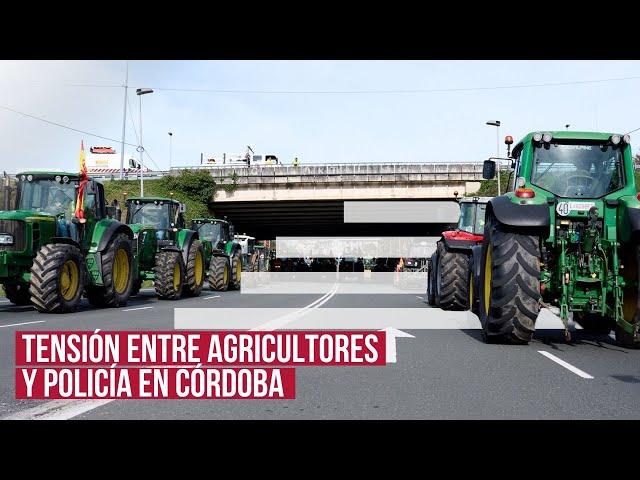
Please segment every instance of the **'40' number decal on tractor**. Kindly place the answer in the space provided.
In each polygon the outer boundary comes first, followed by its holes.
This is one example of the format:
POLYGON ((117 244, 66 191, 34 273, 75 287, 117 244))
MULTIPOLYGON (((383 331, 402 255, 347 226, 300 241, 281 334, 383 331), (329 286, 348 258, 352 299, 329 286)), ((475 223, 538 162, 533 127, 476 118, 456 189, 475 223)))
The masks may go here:
POLYGON ((558 202, 556 209, 557 213, 561 216, 566 216, 572 211, 587 211, 596 204, 592 202, 558 202))

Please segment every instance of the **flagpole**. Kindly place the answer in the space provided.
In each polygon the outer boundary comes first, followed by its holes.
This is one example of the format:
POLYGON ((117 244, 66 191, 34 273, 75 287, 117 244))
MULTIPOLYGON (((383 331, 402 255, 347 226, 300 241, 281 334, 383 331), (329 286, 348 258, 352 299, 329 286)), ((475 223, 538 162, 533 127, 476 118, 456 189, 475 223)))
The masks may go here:
POLYGON ((122 131, 121 154, 119 179, 122 180, 123 178, 124 154, 125 145, 126 125, 127 106, 128 84, 128 60, 126 63, 126 73, 124 89, 124 109, 122 131))

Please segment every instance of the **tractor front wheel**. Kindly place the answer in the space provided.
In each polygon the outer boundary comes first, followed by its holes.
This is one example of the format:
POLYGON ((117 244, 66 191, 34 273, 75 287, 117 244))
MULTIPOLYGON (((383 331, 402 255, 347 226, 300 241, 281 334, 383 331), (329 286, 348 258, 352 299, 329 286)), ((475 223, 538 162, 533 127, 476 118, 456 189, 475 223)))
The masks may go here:
POLYGON ((205 272, 204 251, 202 244, 199 240, 194 240, 190 247, 188 255, 188 261, 186 267, 186 275, 185 296, 197 296, 201 293, 204 283, 205 272))
POLYGON ((450 250, 440 241, 437 248, 438 253, 437 258, 438 263, 435 276, 436 288, 435 292, 437 305, 444 310, 466 310, 469 308, 468 301, 468 285, 469 257, 464 253, 450 250))
POLYGON ((133 281, 132 277, 133 267, 133 257, 131 245, 129 238, 126 234, 121 233, 114 236, 107 247, 102 257, 102 270, 103 286, 87 286, 86 293, 87 298, 90 304, 97 307, 116 307, 125 306, 131 294, 133 281))
POLYGON ((481 259, 481 273, 479 281, 479 314, 483 329, 483 336, 488 343, 498 342, 509 343, 526 343, 530 341, 535 330, 535 324, 540 308, 540 256, 539 237, 515 232, 497 221, 494 216, 489 216, 485 231, 481 259))
POLYGON ((29 290, 29 283, 18 283, 16 284, 7 284, 3 285, 7 299, 12 303, 16 305, 27 305, 31 303, 31 296, 29 290))
POLYGON ((211 262, 209 276, 209 283, 211 290, 218 291, 226 291, 229 286, 230 272, 229 263, 226 256, 216 256, 211 259, 211 262))
POLYGON ((162 251, 156 254, 155 260, 156 264, 154 269, 155 279, 154 284, 157 297, 162 300, 176 300, 180 298, 182 294, 184 285, 185 268, 181 253, 174 251, 162 251))
POLYGON ((80 251, 76 246, 67 244, 48 244, 41 247, 33 262, 31 270, 30 291, 32 302, 39 312, 48 313, 64 313, 76 310, 81 300, 85 282, 85 272, 84 259, 80 251))
POLYGON ((243 270, 243 263, 242 258, 239 252, 234 254, 231 261, 231 283, 230 288, 236 290, 240 290, 242 272, 243 270))

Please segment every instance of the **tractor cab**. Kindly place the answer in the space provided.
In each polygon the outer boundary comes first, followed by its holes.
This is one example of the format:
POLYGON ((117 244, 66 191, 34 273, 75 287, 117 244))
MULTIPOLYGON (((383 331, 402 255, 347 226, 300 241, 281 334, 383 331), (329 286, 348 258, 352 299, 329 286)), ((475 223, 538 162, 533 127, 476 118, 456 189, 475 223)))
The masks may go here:
POLYGON ((197 218, 192 220, 191 225, 191 229, 198 232, 200 239, 206 241, 210 242, 213 249, 224 250, 225 245, 233 238, 233 226, 228 221, 220 219, 213 219, 197 218))
POLYGON ((148 229, 152 229, 156 231, 156 235, 159 245, 167 245, 175 243, 177 232, 185 228, 185 223, 183 214, 185 211, 185 205, 173 199, 150 197, 133 197, 126 200, 127 213, 126 222, 136 232, 148 229))
POLYGON ((480 197, 473 197, 460 200, 460 215, 457 230, 463 232, 476 235, 482 235, 484 231, 484 224, 485 212, 488 198, 480 197))

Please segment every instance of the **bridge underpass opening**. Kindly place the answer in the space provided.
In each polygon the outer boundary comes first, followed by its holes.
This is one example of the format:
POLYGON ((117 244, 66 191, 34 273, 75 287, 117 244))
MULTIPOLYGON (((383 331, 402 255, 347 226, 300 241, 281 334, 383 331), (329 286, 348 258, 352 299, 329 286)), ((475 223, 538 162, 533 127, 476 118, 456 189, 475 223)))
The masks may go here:
MULTIPOLYGON (((225 217, 234 224, 236 233, 250 235, 260 240, 273 240, 280 236, 437 236, 456 222, 446 223, 344 223, 344 200, 301 200, 297 201, 287 201, 217 202, 211 204, 210 208, 219 219, 225 217)), ((402 202, 423 202, 426 200, 404 200, 402 202)), ((454 201, 450 199, 429 199, 435 201, 454 201)), ((398 199, 389 200, 397 203, 398 199)))

